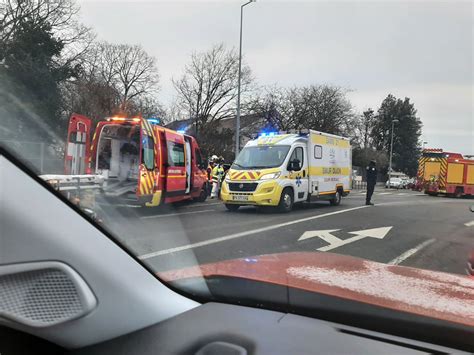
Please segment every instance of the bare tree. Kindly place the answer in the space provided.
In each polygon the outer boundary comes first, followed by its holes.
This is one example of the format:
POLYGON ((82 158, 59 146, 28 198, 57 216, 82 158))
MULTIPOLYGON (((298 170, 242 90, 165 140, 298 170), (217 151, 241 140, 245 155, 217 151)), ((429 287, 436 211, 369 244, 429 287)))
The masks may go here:
POLYGON ((349 132, 349 134, 352 140, 352 144, 359 147, 364 148, 372 148, 372 138, 371 134, 376 121, 373 109, 369 108, 361 114, 354 117, 352 128, 349 132))
MULTIPOLYGON (((222 43, 214 46, 209 50, 205 52, 193 53, 189 64, 185 66, 184 74, 179 80, 172 80, 178 95, 179 104, 186 115, 194 120, 196 132, 200 132, 198 127, 202 127, 209 123, 233 116, 235 113, 235 100, 237 96, 238 74, 238 54, 235 49, 227 49, 222 43)), ((252 81, 251 70, 247 65, 243 65, 242 69, 241 84, 241 89, 243 93, 249 90, 252 81)))
POLYGON ((264 117, 269 127, 285 131, 301 128, 307 115, 308 107, 307 103, 304 99, 304 90, 301 88, 279 88, 274 86, 264 89, 264 94, 256 97, 251 100, 249 104, 250 111, 264 117))
POLYGON ((251 111, 265 117, 269 125, 275 128, 285 131, 295 129, 313 129, 335 134, 348 134, 352 128, 352 122, 354 117, 351 105, 345 96, 346 92, 342 89, 338 87, 327 85, 313 85, 308 87, 297 87, 285 89, 273 87, 267 89, 263 97, 258 97, 252 100, 251 107, 251 111))
POLYGON ((121 96, 121 101, 122 109, 126 111, 128 103, 132 100, 137 97, 155 92, 158 88, 158 75, 155 58, 147 54, 145 50, 140 45, 128 45, 123 44, 119 45, 108 45, 113 47, 115 54, 112 58, 116 67, 115 78, 115 85, 118 89, 121 96))
POLYGON ((343 135, 348 135, 352 129, 354 115, 350 101, 346 97, 347 91, 339 87, 330 85, 313 85, 305 89, 304 100, 308 106, 307 121, 309 128, 329 133, 343 135))
POLYGON ((99 42, 90 48, 85 59, 79 78, 69 84, 69 112, 76 111, 89 115, 93 118, 98 120, 106 116, 119 113, 130 115, 142 114, 146 116, 156 115, 163 116, 163 109, 152 96, 158 91, 158 76, 155 58, 147 54, 142 47, 122 44, 112 44, 105 42, 99 42))

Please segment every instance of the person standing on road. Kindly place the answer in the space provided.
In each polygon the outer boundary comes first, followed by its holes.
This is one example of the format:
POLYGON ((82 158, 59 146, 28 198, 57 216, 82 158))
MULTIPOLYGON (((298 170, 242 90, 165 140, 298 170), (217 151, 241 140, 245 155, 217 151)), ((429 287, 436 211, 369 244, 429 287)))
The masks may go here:
POLYGON ((213 184, 212 174, 216 163, 215 160, 218 158, 216 157, 218 156, 214 155, 208 159, 207 176, 208 180, 207 181, 207 187, 208 195, 211 195, 213 184))
POLYGON ((366 205, 374 205, 371 201, 372 196, 373 194, 377 179, 377 176, 376 161, 372 159, 366 169, 367 192, 366 195, 366 205))
POLYGON ((224 174, 223 175, 224 172, 222 164, 219 160, 218 157, 216 162, 215 160, 215 165, 213 169, 212 170, 211 176, 212 186, 211 199, 216 198, 219 196, 219 195, 221 180, 224 174))

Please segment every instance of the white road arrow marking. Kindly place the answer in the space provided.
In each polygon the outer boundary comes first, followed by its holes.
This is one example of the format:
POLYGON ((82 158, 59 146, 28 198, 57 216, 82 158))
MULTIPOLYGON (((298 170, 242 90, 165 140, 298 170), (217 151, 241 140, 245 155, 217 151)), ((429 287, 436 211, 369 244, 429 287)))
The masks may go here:
POLYGON ((349 234, 354 234, 359 236, 370 237, 379 239, 383 239, 388 233, 392 228, 392 226, 388 226, 390 227, 383 227, 371 229, 349 232, 349 234))
POLYGON ((338 243, 342 240, 338 238, 331 234, 333 232, 339 231, 339 229, 334 229, 336 230, 327 230, 311 231, 307 231, 297 240, 300 241, 316 237, 318 237, 323 240, 330 244, 338 243))
POLYGON ((470 221, 472 222, 468 222, 464 224, 465 226, 469 227, 474 226, 474 221, 470 221))
POLYGON ((351 234, 356 234, 356 236, 343 240, 339 240, 339 242, 331 243, 327 246, 316 249, 319 251, 328 251, 350 243, 360 240, 364 238, 369 237, 379 239, 383 239, 388 233, 392 228, 392 226, 388 227, 384 227, 364 230, 349 232, 351 234))

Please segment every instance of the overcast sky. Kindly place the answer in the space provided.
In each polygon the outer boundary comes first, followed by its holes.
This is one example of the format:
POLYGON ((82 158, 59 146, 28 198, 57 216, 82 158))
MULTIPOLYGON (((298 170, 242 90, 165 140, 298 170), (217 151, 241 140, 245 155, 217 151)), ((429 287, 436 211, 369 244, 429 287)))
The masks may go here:
MULTIPOLYGON (((414 103, 423 124, 423 139, 428 142, 427 146, 474 155, 473 42, 474 2, 390 1, 351 1, 347 2, 335 1, 279 1, 260 0, 245 7, 243 53, 259 84, 287 86, 323 83, 339 85, 351 90, 349 97, 356 111, 360 112, 369 107, 376 109, 389 92, 400 98, 409 97, 414 103)), ((171 81, 172 77, 179 77, 192 52, 205 50, 219 42, 238 47, 240 1, 134 1, 80 0, 82 21, 93 28, 100 39, 116 43, 141 44, 148 52, 156 57, 161 78, 159 100, 166 105, 172 102, 175 94, 171 81)))

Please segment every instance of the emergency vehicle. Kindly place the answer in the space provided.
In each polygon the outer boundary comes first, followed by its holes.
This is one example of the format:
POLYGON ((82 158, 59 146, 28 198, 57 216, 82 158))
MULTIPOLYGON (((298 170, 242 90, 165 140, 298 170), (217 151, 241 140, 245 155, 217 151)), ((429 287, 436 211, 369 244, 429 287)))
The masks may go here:
POLYGON ((449 152, 445 152, 441 149, 424 149, 420 158, 417 176, 417 187, 423 190, 427 194, 432 195, 445 194, 457 197, 465 195, 474 195, 474 160, 465 158, 462 154, 449 152))
POLYGON ((205 200, 207 196, 207 181, 206 165, 196 141, 193 137, 159 126, 156 119, 113 117, 98 122, 92 135, 92 121, 87 117, 73 113, 69 121, 65 159, 65 174, 77 176, 86 175, 98 175, 104 178, 101 190, 108 197, 126 199, 127 203, 134 203, 147 206, 153 206, 190 199, 205 200))
POLYGON ((306 133, 285 134, 265 133, 247 143, 231 167, 222 186, 221 198, 229 210, 234 211, 244 205, 273 206, 284 212, 290 211, 294 203, 326 200, 335 205, 339 204, 342 196, 346 195, 350 192, 352 159, 350 141, 346 138, 311 130, 306 133))

